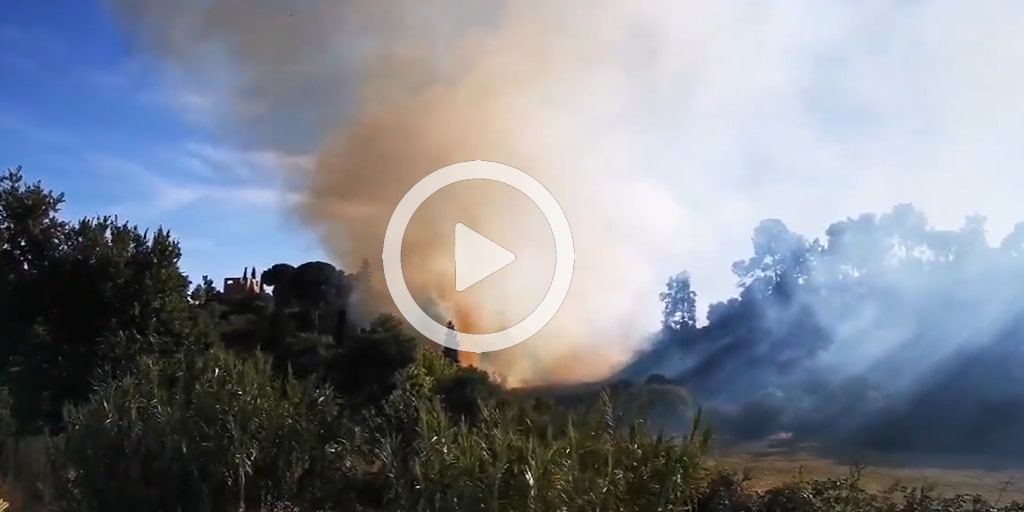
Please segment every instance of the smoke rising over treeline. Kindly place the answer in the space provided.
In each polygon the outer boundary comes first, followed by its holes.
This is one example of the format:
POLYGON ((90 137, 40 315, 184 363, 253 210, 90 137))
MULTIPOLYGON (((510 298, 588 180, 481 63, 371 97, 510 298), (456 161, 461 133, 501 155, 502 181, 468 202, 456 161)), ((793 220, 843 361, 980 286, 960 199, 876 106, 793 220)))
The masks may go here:
MULTIPOLYGON (((737 298, 710 306, 707 325, 698 329, 691 321, 668 326, 652 350, 623 370, 622 377, 643 378, 655 372, 685 386, 706 402, 734 410, 739 436, 762 436, 784 430, 802 435, 854 440, 876 448, 984 451, 1019 455, 1024 425, 1024 372, 1019 371, 1024 360, 1024 222, 994 246, 986 242, 985 217, 969 216, 959 230, 934 229, 912 205, 900 205, 881 215, 865 214, 831 224, 824 239, 808 240, 774 219, 763 220, 752 233, 752 256, 731 265, 742 291, 737 298)), ((687 307, 692 295, 673 294, 666 310, 670 318, 687 307)), ((671 288, 688 290, 685 278, 671 288)))
MULTIPOLYGON (((582 339, 639 337, 643 328, 627 320, 637 301, 653 304, 660 275, 645 263, 654 254, 670 254, 659 232, 635 227, 658 225, 666 210, 619 209, 624 193, 643 198, 646 207, 660 206, 613 137, 621 131, 614 123, 633 100, 625 74, 615 72, 630 62, 622 51, 632 31, 614 30, 619 23, 641 24, 595 10, 579 17, 573 4, 541 2, 484 3, 468 9, 468 2, 307 2, 294 7, 272 2, 187 2, 180 4, 128 1, 114 3, 147 44, 186 72, 231 69, 224 125, 256 143, 286 147, 300 136, 317 155, 309 173, 295 179, 305 193, 299 212, 343 265, 351 267, 366 256, 379 265, 384 229, 397 202, 414 183, 434 170, 458 161, 485 159, 513 165, 537 177, 557 196, 570 218, 577 248, 577 279, 558 317, 526 346, 489 357, 511 382, 540 379, 551 381, 600 377, 629 354, 628 347, 609 344, 599 352, 581 350, 582 339), (619 290, 613 298, 600 292, 609 284, 619 290)), ((546 224, 531 203, 502 187, 462 183, 435 196, 419 210, 405 238, 404 270, 411 288, 420 301, 440 304, 461 331, 493 332, 519 320, 540 300, 550 281, 553 245, 546 224), (459 297, 452 294, 451 238, 457 220, 516 250, 517 264, 502 273, 505 284, 484 284, 459 297)))
MULTIPOLYGON (((733 295, 736 279, 725 262, 749 257, 748 229, 764 217, 781 218, 797 233, 820 233, 830 220, 910 201, 942 228, 955 230, 963 215, 983 209, 990 217, 988 237, 1000 238, 1019 220, 1022 144, 1024 53, 1017 34, 1024 7, 1011 1, 956 2, 710 1, 571 2, 567 1, 372 1, 111 0, 115 12, 148 52, 168 64, 175 80, 214 99, 205 114, 225 135, 243 144, 313 157, 308 173, 287 177, 304 194, 298 212, 345 268, 353 269, 364 256, 378 261, 385 224, 402 194, 422 176, 453 162, 483 158, 516 166, 544 181, 564 206, 576 236, 577 268, 572 290, 557 318, 537 337, 486 362, 516 383, 567 382, 608 376, 647 342, 644 335, 655 327, 664 277, 682 268, 690 270, 702 317, 708 303, 733 295)), ((891 372, 893 388, 910 393, 941 363, 960 351, 985 346, 986 333, 1011 306, 1009 265, 980 264, 948 274, 936 259, 891 267, 874 265, 890 241, 856 220, 843 236, 829 232, 812 277, 796 277, 792 299, 747 311, 750 301, 711 307, 716 318, 700 335, 703 342, 682 362, 664 356, 667 367, 654 369, 733 400, 809 361, 831 378, 891 372), (768 347, 785 338, 787 356, 728 347, 768 347), (895 373, 884 365, 913 363, 895 373)), ((423 301, 439 302, 460 328, 487 333, 516 320, 535 305, 550 279, 548 230, 531 204, 499 187, 459 186, 433 197, 417 215, 405 241, 409 284, 423 301), (502 278, 516 287, 484 286, 463 297, 450 294, 450 226, 456 219, 514 249, 521 259, 502 278)), ((962 236, 922 230, 916 211, 900 209, 884 220, 933 243, 962 236)), ((770 266, 769 250, 757 244, 749 269, 770 266)), ((758 231, 792 233, 769 221, 758 231)), ((771 243, 795 243, 796 234, 771 243)))

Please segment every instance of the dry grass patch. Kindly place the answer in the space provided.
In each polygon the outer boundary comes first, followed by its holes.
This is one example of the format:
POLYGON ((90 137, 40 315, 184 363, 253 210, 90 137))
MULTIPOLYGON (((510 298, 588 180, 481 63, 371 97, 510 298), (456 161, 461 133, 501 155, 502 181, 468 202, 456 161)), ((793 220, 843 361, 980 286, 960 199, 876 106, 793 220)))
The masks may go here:
POLYGON ((949 496, 957 494, 978 494, 1000 503, 1016 500, 1024 501, 1024 468, 982 460, 961 457, 894 455, 869 454, 861 457, 828 457, 808 447, 778 448, 774 449, 749 445, 724 450, 719 461, 726 467, 739 471, 746 470, 751 478, 750 484, 754 489, 763 490, 793 481, 845 477, 855 470, 860 470, 861 484, 868 491, 881 491, 895 484, 911 487, 929 487, 939 494, 949 496))

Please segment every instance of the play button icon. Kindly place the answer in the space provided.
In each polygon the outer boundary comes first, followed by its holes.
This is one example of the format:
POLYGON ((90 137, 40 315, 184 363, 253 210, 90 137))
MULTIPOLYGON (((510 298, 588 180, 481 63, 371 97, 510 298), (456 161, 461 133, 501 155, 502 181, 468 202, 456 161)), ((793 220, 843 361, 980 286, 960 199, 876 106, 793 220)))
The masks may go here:
POLYGON ((455 228, 455 281, 456 291, 461 292, 493 274, 514 262, 516 258, 514 254, 501 246, 461 223, 456 223, 455 228))
MULTIPOLYGON (((386 228, 381 252, 385 282, 398 311, 419 334, 443 346, 466 352, 484 353, 506 349, 528 339, 542 329, 555 315, 569 291, 575 262, 575 251, 568 219, 551 192, 532 176, 511 166, 494 162, 476 160, 453 164, 433 172, 416 183, 399 201, 386 228), (402 242, 405 231, 418 207, 437 191, 452 184, 467 180, 483 180, 505 184, 523 194, 535 204, 548 222, 555 245, 555 266, 548 291, 534 310, 517 323, 497 332, 483 333, 459 332, 456 344, 452 339, 449 327, 428 314, 413 296, 406 282, 402 264, 402 242)), ((516 261, 514 254, 463 224, 455 223, 455 286, 458 292, 466 290, 516 261)))

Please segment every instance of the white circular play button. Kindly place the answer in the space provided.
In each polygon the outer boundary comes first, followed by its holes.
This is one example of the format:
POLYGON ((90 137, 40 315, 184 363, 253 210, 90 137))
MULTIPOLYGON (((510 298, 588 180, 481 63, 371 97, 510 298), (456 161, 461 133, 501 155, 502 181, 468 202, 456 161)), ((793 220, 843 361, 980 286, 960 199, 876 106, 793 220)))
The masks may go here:
POLYGON ((463 291, 509 265, 516 260, 515 254, 461 223, 456 223, 455 228, 455 284, 457 293, 463 291))
MULTIPOLYGON (((568 293, 575 261, 573 239, 568 220, 552 194, 535 178, 513 167, 495 162, 469 161, 447 166, 428 175, 411 188, 397 205, 386 229, 382 253, 385 282, 397 308, 413 328, 436 343, 463 351, 480 353, 506 349, 524 341, 538 332, 554 317, 568 293), (449 336, 449 329, 429 316, 416 302, 407 285, 401 263, 402 239, 415 211, 433 194, 447 186, 464 180, 490 180, 510 186, 527 196, 540 210, 552 231, 555 244, 555 266, 551 285, 537 307, 520 322, 501 331, 485 334, 460 333, 456 347, 449 336)), ((516 262, 515 254, 461 223, 455 223, 455 291, 462 292, 516 262)))

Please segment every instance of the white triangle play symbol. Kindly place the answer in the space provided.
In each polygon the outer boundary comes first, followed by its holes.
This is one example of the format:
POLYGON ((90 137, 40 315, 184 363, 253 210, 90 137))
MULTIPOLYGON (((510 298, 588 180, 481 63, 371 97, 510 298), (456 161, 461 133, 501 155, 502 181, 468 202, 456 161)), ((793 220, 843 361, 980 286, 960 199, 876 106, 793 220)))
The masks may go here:
POLYGON ((455 228, 455 279, 456 291, 463 291, 505 267, 514 262, 516 258, 513 253, 461 223, 456 223, 455 228))

